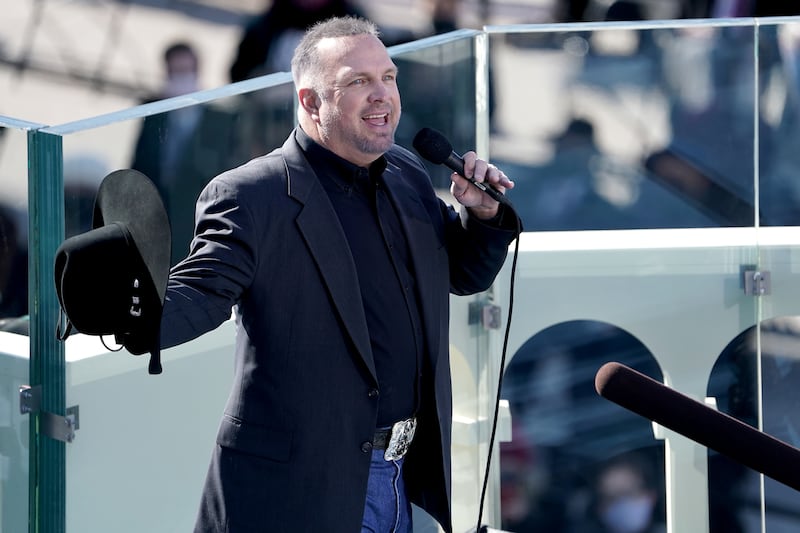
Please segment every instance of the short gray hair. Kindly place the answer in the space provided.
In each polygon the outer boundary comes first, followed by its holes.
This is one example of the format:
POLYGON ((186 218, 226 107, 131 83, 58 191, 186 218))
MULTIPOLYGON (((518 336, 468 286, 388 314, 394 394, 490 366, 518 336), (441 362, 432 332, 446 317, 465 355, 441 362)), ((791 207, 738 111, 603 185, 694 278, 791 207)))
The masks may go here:
POLYGON ((364 18, 353 16, 345 16, 332 18, 316 23, 307 30, 303 38, 296 48, 291 63, 291 71, 295 85, 298 86, 302 77, 307 75, 311 78, 313 87, 318 90, 316 86, 319 82, 323 65, 320 60, 318 48, 319 42, 324 39, 363 35, 372 35, 379 38, 381 34, 376 24, 364 18))

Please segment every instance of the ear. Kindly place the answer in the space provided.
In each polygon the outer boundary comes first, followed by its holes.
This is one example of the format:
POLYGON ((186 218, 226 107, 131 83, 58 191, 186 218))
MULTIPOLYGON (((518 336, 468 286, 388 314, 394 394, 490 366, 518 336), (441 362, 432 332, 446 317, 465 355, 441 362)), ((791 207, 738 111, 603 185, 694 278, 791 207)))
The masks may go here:
POLYGON ((298 100, 299 104, 309 116, 316 120, 319 116, 319 109, 321 101, 316 92, 316 91, 310 88, 301 88, 298 92, 298 100))

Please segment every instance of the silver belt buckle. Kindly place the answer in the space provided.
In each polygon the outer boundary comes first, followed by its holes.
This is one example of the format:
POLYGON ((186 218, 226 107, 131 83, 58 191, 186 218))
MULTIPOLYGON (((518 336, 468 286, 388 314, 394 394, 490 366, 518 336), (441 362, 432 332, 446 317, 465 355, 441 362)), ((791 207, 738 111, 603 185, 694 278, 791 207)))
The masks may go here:
POLYGON ((388 461, 400 459, 405 455, 413 438, 416 427, 416 418, 412 418, 395 423, 392 427, 390 440, 384 453, 384 459, 388 461))

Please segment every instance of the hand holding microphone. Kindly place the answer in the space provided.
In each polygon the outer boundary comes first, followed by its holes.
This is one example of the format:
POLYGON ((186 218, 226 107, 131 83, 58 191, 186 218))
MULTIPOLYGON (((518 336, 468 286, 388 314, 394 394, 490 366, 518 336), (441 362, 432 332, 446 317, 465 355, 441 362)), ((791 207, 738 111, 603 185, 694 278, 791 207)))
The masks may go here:
POLYGON ((497 202, 512 206, 502 191, 515 187, 514 183, 500 170, 484 160, 478 158, 474 152, 467 152, 463 157, 454 152, 450 143, 441 133, 430 128, 423 128, 416 135, 412 144, 422 157, 435 164, 443 164, 464 179, 454 178, 451 191, 456 199, 464 206, 477 209, 483 208, 495 210, 496 204, 487 205, 484 193, 497 202))

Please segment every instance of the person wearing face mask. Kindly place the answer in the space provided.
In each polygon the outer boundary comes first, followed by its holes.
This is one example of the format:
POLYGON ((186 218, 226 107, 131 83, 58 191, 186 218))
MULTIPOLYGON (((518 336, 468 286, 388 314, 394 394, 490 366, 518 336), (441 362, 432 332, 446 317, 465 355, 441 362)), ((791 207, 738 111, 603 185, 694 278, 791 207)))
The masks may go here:
MULTIPOLYGON (((185 255, 192 235, 194 203, 201 189, 216 173, 244 161, 234 147, 238 140, 235 134, 236 114, 220 106, 201 105, 186 105, 164 112, 144 117, 136 142, 130 167, 143 173, 155 183, 167 210, 172 228, 172 264, 185 255)), ((163 54, 165 78, 159 91, 142 99, 144 104, 180 96, 200 90, 200 60, 195 46, 185 40, 168 45, 163 54)))
MULTIPOLYGON (((148 176, 158 186, 163 185, 168 176, 174 176, 179 155, 197 124, 200 117, 200 109, 194 106, 174 110, 158 118, 163 120, 145 120, 137 140, 132 167, 148 176), (166 138, 166 142, 160 142, 161 138, 166 138)), ((163 55, 165 74, 164 84, 158 92, 142 99, 142 103, 148 103, 189 93, 199 90, 199 59, 191 44, 184 42, 178 42, 168 46, 163 55)))
POLYGON ((660 500, 656 486, 654 470, 649 458, 638 453, 632 452, 615 457, 601 465, 596 475, 593 486, 594 492, 591 505, 591 517, 569 529, 571 533, 663 533, 667 530, 662 518, 663 510, 658 507, 660 500))

